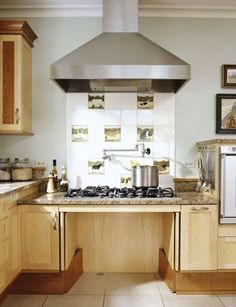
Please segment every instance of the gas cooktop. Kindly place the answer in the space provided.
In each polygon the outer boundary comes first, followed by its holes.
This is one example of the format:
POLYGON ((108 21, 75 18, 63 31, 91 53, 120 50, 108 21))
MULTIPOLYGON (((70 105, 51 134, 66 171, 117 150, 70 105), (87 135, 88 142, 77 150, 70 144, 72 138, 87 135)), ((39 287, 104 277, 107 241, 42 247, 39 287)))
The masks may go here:
POLYGON ((89 186, 84 189, 70 189, 64 197, 77 198, 82 198, 87 197, 91 198, 95 197, 104 198, 170 198, 175 196, 173 189, 169 187, 167 188, 156 187, 144 188, 133 188, 135 187, 129 188, 126 187, 122 188, 117 188, 115 187, 111 188, 108 186, 89 186))

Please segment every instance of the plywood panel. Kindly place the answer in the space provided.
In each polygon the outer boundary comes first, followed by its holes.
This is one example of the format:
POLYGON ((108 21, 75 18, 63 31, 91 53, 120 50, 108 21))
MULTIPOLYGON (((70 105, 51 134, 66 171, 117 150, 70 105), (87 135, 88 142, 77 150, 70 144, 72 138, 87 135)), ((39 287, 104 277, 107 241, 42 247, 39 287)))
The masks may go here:
POLYGON ((174 269, 174 214, 170 213, 167 213, 163 214, 163 247, 165 254, 172 269, 174 269))
POLYGON ((75 213, 66 213, 65 218, 65 270, 67 270, 78 248, 78 244, 77 233, 78 233, 77 228, 77 214, 75 213))
POLYGON ((158 258, 159 249, 162 245, 162 214, 148 213, 82 213, 78 215, 78 246, 83 249, 84 271, 91 272, 153 272, 158 270, 158 258))

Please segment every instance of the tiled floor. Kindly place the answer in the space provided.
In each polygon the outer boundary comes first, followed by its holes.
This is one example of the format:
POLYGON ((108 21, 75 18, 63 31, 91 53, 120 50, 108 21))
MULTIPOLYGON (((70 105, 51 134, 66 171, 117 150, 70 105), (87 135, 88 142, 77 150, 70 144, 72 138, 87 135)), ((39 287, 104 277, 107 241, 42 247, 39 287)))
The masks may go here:
POLYGON ((11 295, 2 303, 1 307, 89 307, 236 307, 236 296, 220 296, 198 295, 178 295, 171 293, 163 281, 157 275, 151 274, 133 274, 109 273, 105 274, 85 273, 74 286, 69 293, 62 295, 11 295))

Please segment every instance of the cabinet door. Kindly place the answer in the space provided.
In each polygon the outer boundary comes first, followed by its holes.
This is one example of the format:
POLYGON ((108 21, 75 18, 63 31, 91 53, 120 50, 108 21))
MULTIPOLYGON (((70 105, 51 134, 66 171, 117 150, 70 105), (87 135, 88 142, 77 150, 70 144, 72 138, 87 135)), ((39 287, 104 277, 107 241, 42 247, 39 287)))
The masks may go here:
POLYGON ((181 270, 217 270, 217 236, 218 214, 218 206, 209 206, 203 205, 193 206, 189 206, 185 205, 187 206, 182 206, 181 212, 180 251, 180 266, 181 270))
POLYGON ((236 237, 232 236, 228 236, 230 237, 219 237, 218 240, 218 269, 236 269, 236 237))
POLYGON ((59 238, 58 209, 57 207, 45 206, 30 205, 28 206, 22 206, 22 270, 59 270, 59 238))
POLYGON ((16 206, 9 210, 9 232, 10 252, 10 279, 13 280, 21 270, 21 252, 20 254, 21 248, 21 240, 20 213, 20 207, 16 206))
POLYGON ((0 35, 0 60, 2 64, 0 66, 0 73, 2 77, 0 81, 0 131, 7 131, 5 132, 15 131, 20 129, 20 124, 19 120, 20 112, 20 100, 21 90, 20 86, 21 70, 21 36, 11 35, 0 35))
POLYGON ((31 48, 24 38, 19 35, 0 35, 0 61, 3 65, 0 65, 0 75, 2 76, 0 80, 0 133, 5 134, 32 134, 31 115, 31 48))

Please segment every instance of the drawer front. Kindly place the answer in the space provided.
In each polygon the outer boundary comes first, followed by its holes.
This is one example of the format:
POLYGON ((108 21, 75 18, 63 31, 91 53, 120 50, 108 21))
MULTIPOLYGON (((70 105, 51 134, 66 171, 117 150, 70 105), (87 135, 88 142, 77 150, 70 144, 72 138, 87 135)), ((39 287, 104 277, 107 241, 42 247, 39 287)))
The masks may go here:
POLYGON ((218 240, 218 269, 236 269, 236 237, 219 237, 218 240))
POLYGON ((0 222, 3 218, 4 220, 7 216, 7 204, 5 202, 1 202, 1 199, 0 202, 0 222))
POLYGON ((8 239, 0 243, 0 265, 2 265, 5 261, 9 260, 9 241, 8 239))
POLYGON ((236 237, 236 225, 234 224, 230 224, 226 225, 219 225, 218 230, 218 236, 221 237, 236 237))
POLYGON ((8 218, 5 219, 0 221, 0 243, 5 240, 9 237, 9 222, 8 218))

